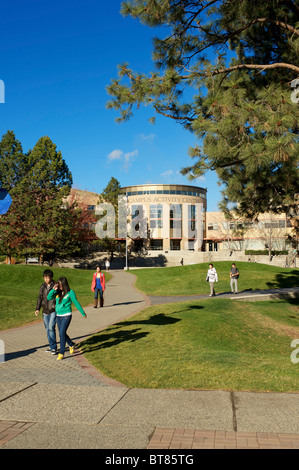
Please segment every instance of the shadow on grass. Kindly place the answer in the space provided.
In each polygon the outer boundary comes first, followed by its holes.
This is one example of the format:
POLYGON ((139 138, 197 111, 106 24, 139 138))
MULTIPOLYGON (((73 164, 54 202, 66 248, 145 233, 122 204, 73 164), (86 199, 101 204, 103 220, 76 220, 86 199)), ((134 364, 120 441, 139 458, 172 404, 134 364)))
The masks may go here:
POLYGON ((122 330, 118 331, 114 331, 111 333, 100 333, 93 336, 84 342, 83 347, 83 353, 85 353, 101 349, 108 348, 112 347, 124 342, 134 342, 138 340, 147 336, 150 332, 137 332, 142 329, 135 329, 128 331, 122 330))
POLYGON ((180 319, 168 316, 164 314, 158 314, 152 316, 146 320, 126 321, 118 323, 109 329, 109 331, 100 332, 94 335, 82 343, 83 349, 83 353, 94 351, 100 349, 109 348, 124 342, 134 342, 147 336, 150 332, 146 331, 141 331, 141 328, 137 328, 129 330, 121 329, 135 325, 153 325, 162 326, 177 323, 180 319))
POLYGON ((276 274, 275 279, 273 282, 267 282, 267 285, 270 289, 287 288, 299 287, 299 270, 294 270, 290 272, 281 272, 276 274))
MULTIPOLYGON (((299 270, 297 269, 294 270, 290 272, 285 272, 277 273, 275 277, 275 281, 271 282, 267 282, 267 284, 270 289, 289 288, 299 287, 299 270)), ((285 296, 285 300, 289 303, 294 305, 298 305, 298 298, 286 297, 285 296)))
POLYGON ((156 325, 164 325, 178 323, 176 322, 181 321, 180 319, 168 316, 164 314, 157 314, 152 316, 146 320, 126 321, 118 323, 119 326, 123 326, 138 325, 138 324, 143 325, 149 324, 156 325))

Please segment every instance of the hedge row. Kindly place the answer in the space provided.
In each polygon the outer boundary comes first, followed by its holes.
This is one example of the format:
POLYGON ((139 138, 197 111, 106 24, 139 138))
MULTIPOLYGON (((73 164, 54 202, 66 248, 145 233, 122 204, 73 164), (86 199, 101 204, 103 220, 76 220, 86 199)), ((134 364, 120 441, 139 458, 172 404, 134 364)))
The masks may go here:
MULTIPOLYGON (((245 250, 245 255, 269 255, 269 250, 245 250)), ((272 256, 283 255, 287 255, 288 253, 288 251, 284 250, 281 251, 271 250, 271 254, 272 256)))

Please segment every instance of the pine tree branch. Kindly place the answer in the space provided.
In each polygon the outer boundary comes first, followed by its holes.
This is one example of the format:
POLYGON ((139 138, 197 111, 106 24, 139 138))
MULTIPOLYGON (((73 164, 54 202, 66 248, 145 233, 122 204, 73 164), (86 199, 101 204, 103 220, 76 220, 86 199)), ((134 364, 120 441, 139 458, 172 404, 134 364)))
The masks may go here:
POLYGON ((228 73, 235 70, 242 69, 248 69, 265 70, 279 68, 285 68, 290 69, 298 73, 299 75, 299 67, 292 64, 284 63, 275 63, 273 64, 261 64, 263 65, 255 64, 241 64, 226 68, 222 69, 218 69, 212 72, 212 75, 217 75, 223 73, 228 73))
POLYGON ((254 24, 259 22, 263 23, 264 22, 268 22, 272 24, 276 25, 288 30, 293 33, 299 36, 299 30, 288 24, 274 19, 266 18, 259 18, 255 20, 251 23, 254 24))
MULTIPOLYGON (((156 112, 159 114, 177 121, 178 120, 185 121, 189 121, 187 122, 192 123, 194 120, 195 119, 187 116, 180 116, 172 114, 167 114, 169 113, 164 112, 160 109, 159 108, 155 108, 156 112)), ((168 109, 170 108, 166 108, 164 109, 168 109)))

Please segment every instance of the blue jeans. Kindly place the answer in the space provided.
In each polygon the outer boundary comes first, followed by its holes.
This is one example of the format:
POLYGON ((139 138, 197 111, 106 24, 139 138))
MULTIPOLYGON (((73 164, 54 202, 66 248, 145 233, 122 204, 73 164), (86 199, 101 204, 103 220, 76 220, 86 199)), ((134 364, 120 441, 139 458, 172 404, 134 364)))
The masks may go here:
POLYGON ((62 316, 57 315, 57 324, 59 332, 60 340, 60 354, 64 354, 65 352, 65 346, 67 342, 68 346, 73 346, 74 343, 72 341, 67 334, 67 330, 70 324, 72 317, 72 315, 62 316))
POLYGON ((100 298, 103 298, 103 290, 96 287, 94 293, 95 291, 95 299, 98 299, 98 295, 100 294, 100 298))
POLYGON ((43 320, 45 328, 46 328, 47 336, 49 344, 51 350, 56 350, 57 348, 56 335, 56 313, 55 311, 50 314, 46 315, 47 314, 43 314, 43 320))

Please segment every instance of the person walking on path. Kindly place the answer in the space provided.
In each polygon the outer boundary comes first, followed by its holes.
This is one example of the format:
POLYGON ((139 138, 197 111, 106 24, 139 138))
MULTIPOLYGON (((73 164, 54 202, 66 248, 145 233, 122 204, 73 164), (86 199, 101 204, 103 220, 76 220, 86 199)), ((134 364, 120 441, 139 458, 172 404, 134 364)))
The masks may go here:
POLYGON ((235 263, 232 263, 232 266, 230 272, 230 281, 231 293, 233 293, 237 294, 238 292, 238 283, 239 273, 238 268, 237 268, 235 263))
POLYGON ((47 297, 49 301, 50 300, 56 299, 56 304, 57 324, 59 332, 60 340, 60 352, 56 360, 60 360, 64 358, 65 348, 66 342, 69 347, 70 354, 74 354, 74 348, 75 344, 73 342, 67 334, 67 330, 70 324, 72 317, 72 302, 82 315, 85 319, 87 316, 77 299, 74 291, 70 289, 67 279, 64 276, 58 279, 58 283, 54 285, 52 291, 51 289, 47 297))
POLYGON ((36 317, 38 315, 41 308, 43 308, 43 321, 47 334, 49 345, 47 352, 51 352, 53 355, 57 353, 56 330, 56 321, 55 300, 48 300, 47 298, 48 294, 55 284, 55 282, 53 279, 53 271, 49 269, 46 269, 43 274, 44 282, 40 287, 35 313, 36 317))
POLYGON ((209 269, 208 269, 206 281, 209 282, 210 286, 210 293, 209 295, 210 297, 215 296, 215 290, 214 288, 215 282, 218 282, 218 277, 216 269, 213 266, 213 264, 209 264, 209 269))
POLYGON ((97 308, 98 304, 98 298, 100 295, 100 307, 103 307, 104 303, 105 280, 105 276, 101 271, 101 267, 97 265, 96 271, 93 275, 92 283, 91 286, 91 290, 94 291, 94 308, 97 308))

